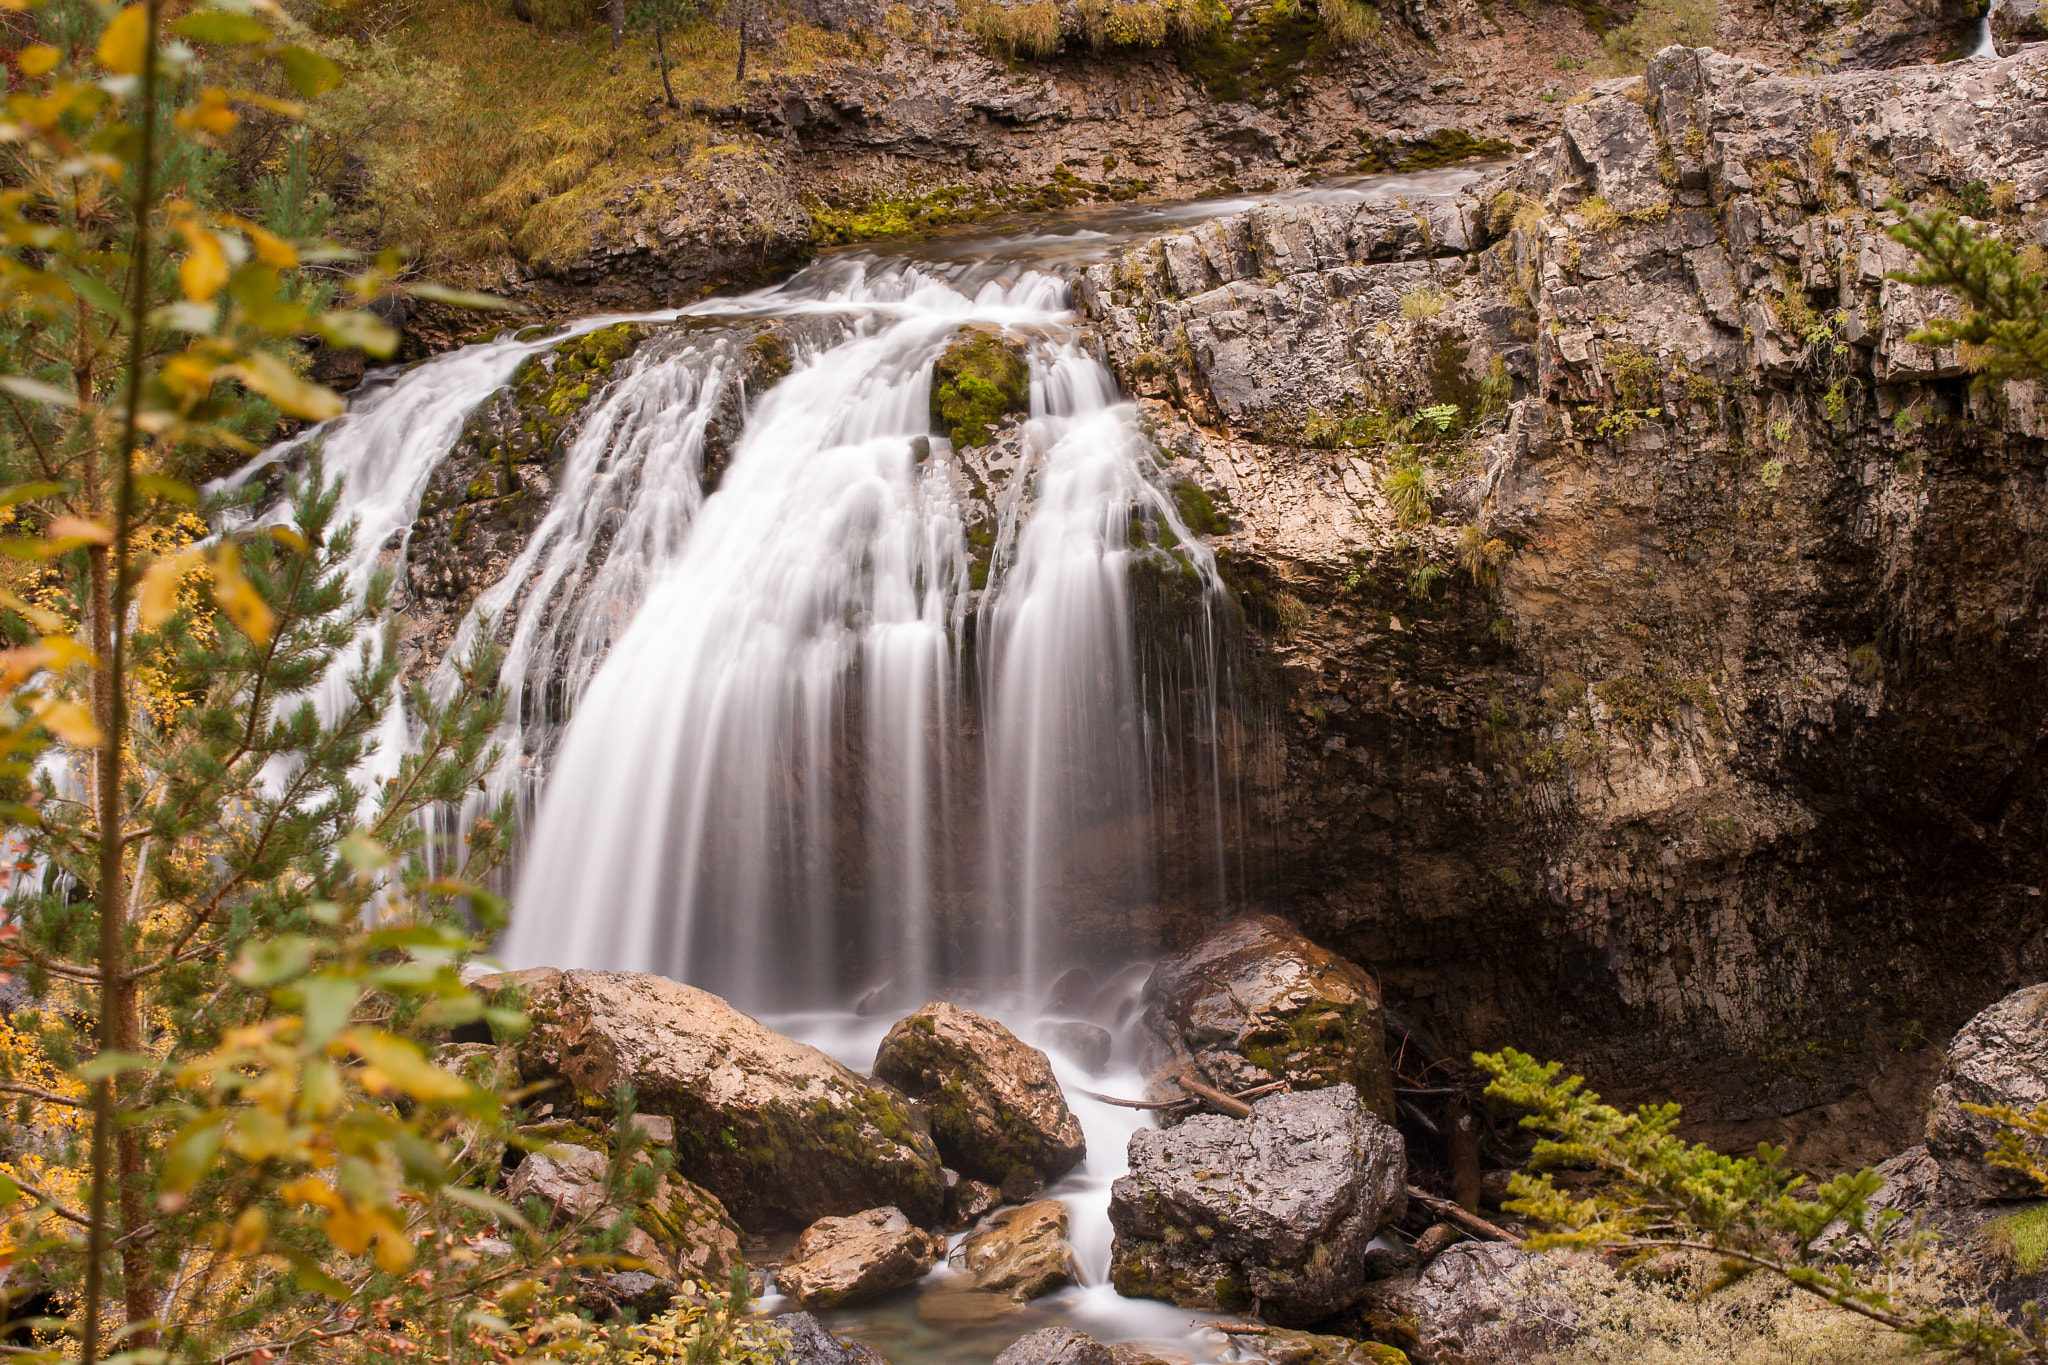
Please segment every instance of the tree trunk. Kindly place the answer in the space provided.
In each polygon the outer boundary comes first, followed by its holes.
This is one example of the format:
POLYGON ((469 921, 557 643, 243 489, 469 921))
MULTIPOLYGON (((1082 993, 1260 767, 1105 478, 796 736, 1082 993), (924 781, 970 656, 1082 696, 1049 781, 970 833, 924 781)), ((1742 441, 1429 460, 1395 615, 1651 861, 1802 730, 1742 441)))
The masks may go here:
POLYGON ((679 109, 679 104, 673 92, 670 80, 670 66, 666 59, 663 27, 656 25, 655 32, 658 59, 667 103, 671 109, 679 109))
POLYGON ((607 8, 611 32, 611 48, 616 52, 622 45, 626 19, 625 0, 608 0, 607 8))
POLYGON ((741 0, 739 8, 739 40, 736 82, 743 83, 745 79, 747 51, 749 8, 747 0, 741 0))

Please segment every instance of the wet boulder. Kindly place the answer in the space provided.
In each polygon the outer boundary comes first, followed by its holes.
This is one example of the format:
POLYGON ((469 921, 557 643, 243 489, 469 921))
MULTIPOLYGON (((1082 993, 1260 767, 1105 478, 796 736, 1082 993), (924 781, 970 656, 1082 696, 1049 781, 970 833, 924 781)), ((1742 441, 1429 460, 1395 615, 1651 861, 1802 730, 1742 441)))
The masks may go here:
POLYGON ((741 1263, 741 1231, 714 1194, 674 1174, 665 1177, 653 1196, 636 1210, 637 1230, 645 1232, 658 1248, 677 1281, 699 1281, 718 1288, 726 1286, 734 1266, 741 1263))
POLYGON ((932 1003, 894 1026, 883 1040, 876 1059, 874 1076, 924 1104, 929 1111, 932 1136, 947 1163, 965 1176, 1000 1186, 1008 1196, 1021 1178, 1054 1179, 1080 1162, 1086 1151, 1082 1128, 1068 1107, 1045 1054, 1019 1040, 1001 1024, 944 1001, 932 1003))
POLYGON ((2048 1101, 2048 982, 2022 989, 1989 1006, 1964 1025, 1951 1040, 1934 1090, 1927 1127, 1927 1149, 1955 1185, 1980 1199, 2012 1199, 2039 1196, 2042 1192, 2024 1172, 1991 1166, 1982 1159, 1995 1144, 2001 1127, 1995 1119, 1965 1110, 1963 1105, 2008 1106, 2026 1115, 2048 1101))
POLYGON ((1111 1349, 1086 1335, 1068 1327, 1047 1327, 1027 1334, 995 1357, 994 1365, 1112 1365, 1111 1349))
POLYGON ((1034 1299, 1074 1281, 1073 1257, 1066 1240, 1070 1221, 1066 1206, 1058 1200, 1043 1199, 996 1214, 964 1240, 960 1249, 962 1265, 978 1291, 1003 1294, 1020 1303, 1034 1299))
POLYGON ((944 1193, 940 1163, 919 1107, 813 1048, 777 1034, 707 991, 637 972, 520 973, 525 1006, 535 1025, 519 1047, 519 1067, 527 1083, 556 1082, 555 1099, 601 1107, 622 1083, 635 1087, 639 1109, 674 1121, 676 1169, 711 1193, 742 1227, 807 1225, 821 1218, 890 1204, 921 1225, 939 1219, 944 1193))
POLYGON ((1536 1356, 1525 1319, 1541 1306, 1542 1288, 1525 1277, 1525 1271, 1541 1258, 1505 1244, 1468 1242, 1447 1249, 1422 1269, 1370 1284, 1353 1314, 1376 1338, 1396 1345, 1418 1365, 1456 1365, 1467 1360, 1524 1360, 1536 1356))
POLYGON ((776 1365, 888 1365, 883 1357, 871 1347, 861 1342, 836 1338, 817 1317, 807 1311, 779 1315, 771 1324, 777 1330, 765 1354, 776 1365))
POLYGON ((990 444, 1002 419, 1028 414, 1030 377, 1021 346, 1008 341, 994 331, 977 327, 968 329, 944 351, 934 365, 929 402, 934 429, 948 436, 956 448, 978 447, 990 444))
POLYGON ((1076 1020, 1048 1020, 1040 1023, 1037 1034, 1039 1042, 1049 1050, 1060 1053, 1093 1075, 1102 1075, 1108 1068, 1113 1054, 1113 1038, 1107 1029, 1092 1023, 1076 1020))
POLYGON ((1231 1094, 1282 1079, 1295 1091, 1349 1083, 1370 1111, 1390 1123, 1395 1115, 1391 1075, 1385 1052, 1385 1021, 1379 988, 1371 976, 1355 964, 1311 942, 1283 920, 1269 914, 1241 917, 1186 951, 1157 963, 1146 985, 1147 1065, 1157 1088, 1181 1068, 1192 1067, 1197 1079, 1231 1094))
POLYGON ((1187 1307, 1232 1311, 1257 1309, 1270 1323, 1307 1325, 1351 1306, 1365 1289, 1365 1251, 1378 1228, 1405 1213, 1406 1152, 1401 1135, 1362 1106, 1353 1087, 1340 1084, 1321 1090, 1271 1095, 1257 1101, 1246 1121, 1204 1114, 1168 1130, 1140 1130, 1130 1140, 1128 1173, 1113 1184, 1111 1198, 1113 1284, 1125 1296, 1160 1298, 1187 1307))
POLYGON ((944 1240, 913 1226, 900 1210, 892 1207, 873 1209, 847 1217, 830 1217, 818 1220, 800 1236, 790 1260, 777 1270, 777 1285, 805 1308, 832 1308, 866 1303, 911 1285, 924 1276, 944 1250, 944 1240))
POLYGON ((954 1177, 949 1183, 947 1203, 947 1226, 956 1231, 964 1230, 973 1225, 1003 1202, 1001 1192, 994 1186, 949 1172, 954 1177))
POLYGON ((1410 1365, 1407 1356, 1398 1347, 1340 1336, 1322 1335, 1283 1329, 1275 1329, 1258 1338, 1257 1349, 1270 1365, 1410 1365))

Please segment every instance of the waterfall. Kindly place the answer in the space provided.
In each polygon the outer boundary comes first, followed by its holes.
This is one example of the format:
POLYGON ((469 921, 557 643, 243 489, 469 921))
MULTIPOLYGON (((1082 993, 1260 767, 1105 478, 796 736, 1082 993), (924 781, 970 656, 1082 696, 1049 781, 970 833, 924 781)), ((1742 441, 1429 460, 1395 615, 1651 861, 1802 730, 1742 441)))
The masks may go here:
POLYGON ((1090 943, 1145 943, 1151 915, 1156 732, 1135 670, 1128 583, 1134 556, 1169 558, 1207 611, 1218 587, 1214 564, 1157 484, 1151 453, 1106 371, 1080 347, 1060 279, 1042 273, 839 260, 757 295, 696 309, 689 330, 649 340, 593 405, 566 449, 545 519, 457 630, 451 658, 487 628, 506 639, 504 763, 496 786, 527 801, 507 962, 649 970, 704 985, 754 1008, 838 999, 883 978, 912 994, 939 980, 1040 981, 1090 943), (960 453, 929 432, 932 365, 965 326, 999 333, 1029 355, 1032 413, 995 451, 960 453), (750 403, 721 485, 699 494, 706 429, 736 380, 745 325, 767 319, 792 327, 793 370, 750 403), (969 524, 986 519, 985 588, 973 586, 969 524), (1133 535, 1135 524, 1163 528, 1166 552, 1133 535))

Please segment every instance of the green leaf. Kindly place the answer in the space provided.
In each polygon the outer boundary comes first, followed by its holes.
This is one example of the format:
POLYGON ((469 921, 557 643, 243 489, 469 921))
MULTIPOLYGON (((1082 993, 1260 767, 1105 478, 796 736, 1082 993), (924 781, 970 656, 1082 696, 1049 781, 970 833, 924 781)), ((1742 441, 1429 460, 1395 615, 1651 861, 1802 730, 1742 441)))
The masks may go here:
POLYGON ((363 310, 329 312, 317 319, 315 326, 320 335, 335 347, 356 349, 380 357, 389 356, 398 347, 399 333, 374 314, 363 310))
POLYGON ((84 1080, 98 1080, 133 1072, 155 1072, 161 1064, 158 1058, 149 1054, 108 1051, 102 1053, 75 1069, 74 1074, 84 1080))
POLYGON ((360 874, 386 869, 394 865, 395 860, 392 854, 366 832, 356 829, 340 840, 339 849, 342 858, 360 874))
POLYGON ((20 398, 49 406, 65 408, 76 408, 77 404, 73 394, 61 388, 26 376, 10 375, 0 377, 0 388, 20 398))
POLYGON ((339 86, 343 80, 343 74, 336 64, 324 56, 305 48, 294 46, 286 46, 278 50, 276 55, 284 69, 287 80, 300 95, 310 98, 327 92, 339 86))
POLYGON ((299 935, 286 935, 274 939, 262 940, 244 946, 231 969, 238 980, 251 987, 269 986, 300 976, 310 964, 315 945, 312 939, 299 935))
POLYGON ((300 1288, 309 1292, 315 1292, 338 1301, 350 1299, 353 1292, 350 1287, 327 1272, 311 1256, 292 1248, 282 1248, 281 1253, 294 1267, 300 1288))
POLYGON ((173 1137, 166 1147, 160 1170, 160 1181, 166 1190, 178 1196, 191 1190, 204 1177, 216 1158, 223 1143, 226 1110, 213 1110, 190 1122, 173 1137))
POLYGON ((416 283, 405 286, 407 292, 417 297, 459 308, 483 310, 527 310, 525 305, 490 295, 454 289, 429 283, 416 283))
POLYGON ((314 1047, 324 1047, 348 1022, 363 989, 359 982, 344 976, 322 973, 299 980, 296 988, 301 998, 304 1044, 314 1047))
POLYGON ((23 502, 59 494, 65 491, 64 486, 57 483, 44 481, 19 484, 0 492, 0 507, 11 507, 23 502))
POLYGON ((140 492, 156 495, 185 506, 196 506, 199 500, 197 491, 185 482, 161 474, 143 474, 135 476, 134 487, 140 492))
POLYGON ((249 16, 215 10, 206 10, 187 15, 169 26, 173 32, 196 41, 222 45, 244 45, 267 41, 273 36, 269 28, 249 16))

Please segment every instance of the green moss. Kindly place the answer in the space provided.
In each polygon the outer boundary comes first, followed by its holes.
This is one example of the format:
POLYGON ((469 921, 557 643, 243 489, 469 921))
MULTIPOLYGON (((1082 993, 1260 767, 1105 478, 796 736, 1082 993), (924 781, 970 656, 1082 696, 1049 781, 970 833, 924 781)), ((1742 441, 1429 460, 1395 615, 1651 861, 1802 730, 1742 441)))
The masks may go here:
MULTIPOLYGON (((512 380, 515 400, 522 414, 521 433, 531 438, 533 454, 546 459, 570 421, 609 377, 617 365, 635 350, 648 333, 639 323, 619 323, 573 337, 522 361, 512 380)), ((484 452, 497 460, 512 485, 502 491, 511 492, 518 486, 511 472, 512 450, 509 445, 484 452)))
POLYGON ((1367 138, 1365 149, 1351 167, 1355 172, 1414 171, 1444 167, 1475 159, 1503 159, 1515 155, 1516 149, 1510 142, 1495 138, 1481 138, 1461 129, 1441 129, 1426 138, 1412 140, 1367 138))
POLYGON ((997 336, 976 331, 951 345, 935 364, 930 399, 931 416, 937 429, 948 434, 956 448, 984 446, 992 439, 994 426, 1003 415, 1028 412, 1029 370, 1022 358, 997 336))
POLYGON ((1230 533, 1228 521, 1216 508, 1210 493, 1191 480, 1184 480, 1173 485, 1172 492, 1183 523, 1191 531, 1199 535, 1222 535, 1230 533))
POLYGON ((787 347, 781 336, 773 331, 763 331, 755 336, 747 345, 748 352, 757 359, 765 376, 772 382, 785 377, 790 373, 793 363, 787 347))
POLYGON ((1270 94, 1291 97, 1310 62, 1322 29, 1315 12, 1302 5, 1281 2, 1257 10, 1248 21, 1219 28, 1202 43, 1177 50, 1176 59, 1182 70, 1202 84, 1214 102, 1223 103, 1257 101, 1270 94))
POLYGON ((872 196, 863 200, 834 203, 821 200, 808 203, 812 242, 819 247, 914 236, 1018 213, 1051 211, 1086 202, 1131 200, 1151 189, 1151 182, 1128 178, 1090 182, 1063 166, 1056 168, 1050 181, 1044 185, 944 186, 919 193, 872 196))

